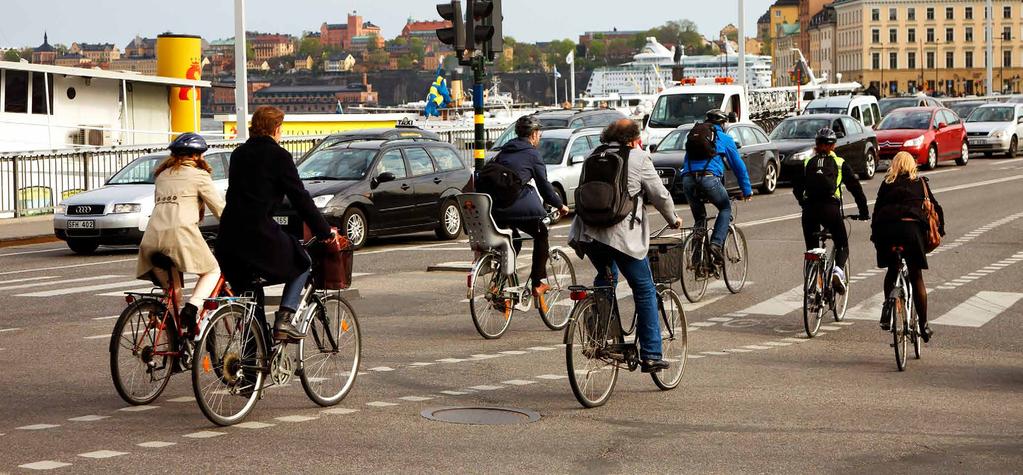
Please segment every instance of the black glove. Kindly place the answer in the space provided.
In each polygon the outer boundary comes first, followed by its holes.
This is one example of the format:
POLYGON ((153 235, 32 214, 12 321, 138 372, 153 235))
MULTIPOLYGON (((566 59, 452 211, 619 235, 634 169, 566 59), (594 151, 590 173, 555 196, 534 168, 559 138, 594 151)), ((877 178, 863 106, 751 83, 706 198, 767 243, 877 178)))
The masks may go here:
POLYGON ((861 211, 859 215, 856 219, 863 221, 869 221, 870 219, 870 215, 868 211, 861 211))

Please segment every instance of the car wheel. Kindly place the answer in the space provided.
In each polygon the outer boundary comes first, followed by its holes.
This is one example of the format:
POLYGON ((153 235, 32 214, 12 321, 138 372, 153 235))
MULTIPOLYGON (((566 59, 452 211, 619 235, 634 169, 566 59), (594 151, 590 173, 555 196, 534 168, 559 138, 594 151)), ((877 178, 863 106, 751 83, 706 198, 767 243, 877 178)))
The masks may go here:
POLYGON ((933 170, 937 165, 937 150, 936 146, 932 145, 928 150, 927 160, 925 164, 925 170, 933 170))
POLYGON ((567 196, 565 192, 562 188, 561 185, 554 185, 555 190, 561 201, 565 206, 568 206, 567 196))
POLYGON ((1018 139, 1015 135, 1011 137, 1009 149, 1006 154, 1006 158, 1016 158, 1018 151, 1018 139))
POLYGON ((777 186, 779 172, 779 168, 776 162, 770 159, 765 166, 763 182, 759 188, 760 191, 764 194, 771 194, 776 190, 777 186))
POLYGON ((872 147, 866 152, 864 164, 864 171, 860 174, 860 178, 864 180, 871 180, 875 175, 877 168, 877 164, 876 153, 872 147))
POLYGON ((368 227, 366 218, 364 212, 358 208, 354 207, 347 209, 343 216, 341 223, 343 227, 343 231, 349 240, 354 249, 359 249, 365 245, 368 235, 368 227))
POLYGON ((438 227, 435 232, 439 240, 453 240, 460 236, 462 229, 461 217, 456 200, 448 199, 442 204, 438 227))
POLYGON ((80 239, 67 239, 66 244, 74 253, 82 255, 90 255, 95 252, 99 245, 98 241, 93 239, 80 239))
POLYGON ((957 158, 955 162, 957 166, 965 166, 969 159, 969 154, 968 143, 964 141, 962 144, 960 157, 957 158))

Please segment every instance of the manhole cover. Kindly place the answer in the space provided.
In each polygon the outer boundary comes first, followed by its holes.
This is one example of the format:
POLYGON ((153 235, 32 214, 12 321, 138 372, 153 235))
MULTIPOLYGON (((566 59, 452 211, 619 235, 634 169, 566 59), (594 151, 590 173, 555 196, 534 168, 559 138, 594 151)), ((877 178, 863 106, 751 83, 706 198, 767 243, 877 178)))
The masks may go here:
POLYGON ((432 408, 422 411, 421 415, 427 419, 444 422, 464 424, 485 425, 500 425, 523 424, 534 422, 540 419, 540 414, 531 410, 516 408, 486 407, 443 407, 439 408, 432 408))

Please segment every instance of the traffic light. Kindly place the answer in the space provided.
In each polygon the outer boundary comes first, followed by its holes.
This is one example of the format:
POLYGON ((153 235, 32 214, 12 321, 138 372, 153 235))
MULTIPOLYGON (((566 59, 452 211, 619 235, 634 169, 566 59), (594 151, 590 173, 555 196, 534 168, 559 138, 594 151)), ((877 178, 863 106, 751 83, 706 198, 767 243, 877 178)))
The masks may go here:
POLYGON ((442 18, 450 22, 452 26, 447 28, 436 29, 436 34, 439 40, 443 43, 451 46, 455 51, 460 60, 466 48, 466 31, 463 19, 461 0, 453 0, 449 3, 439 4, 435 7, 442 18))
POLYGON ((487 24, 488 21, 493 11, 494 3, 492 0, 468 0, 466 9, 465 22, 466 41, 467 49, 472 51, 479 50, 483 50, 486 43, 491 39, 494 34, 494 26, 487 24))
POLYGON ((491 0, 491 10, 490 15, 485 18, 483 24, 488 27, 492 28, 490 40, 485 44, 485 53, 489 61, 493 61, 495 57, 503 53, 504 48, 503 37, 503 16, 501 4, 501 0, 491 0))

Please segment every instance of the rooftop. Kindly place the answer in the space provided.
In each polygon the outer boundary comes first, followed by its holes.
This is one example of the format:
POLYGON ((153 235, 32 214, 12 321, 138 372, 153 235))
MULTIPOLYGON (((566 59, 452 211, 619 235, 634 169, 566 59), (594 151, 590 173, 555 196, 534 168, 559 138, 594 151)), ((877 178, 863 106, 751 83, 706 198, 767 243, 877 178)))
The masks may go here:
POLYGON ((168 77, 141 75, 143 74, 118 72, 99 69, 91 69, 16 62, 0 61, 0 69, 37 72, 78 77, 121 80, 140 83, 148 83, 184 87, 210 87, 210 81, 181 79, 168 77))

